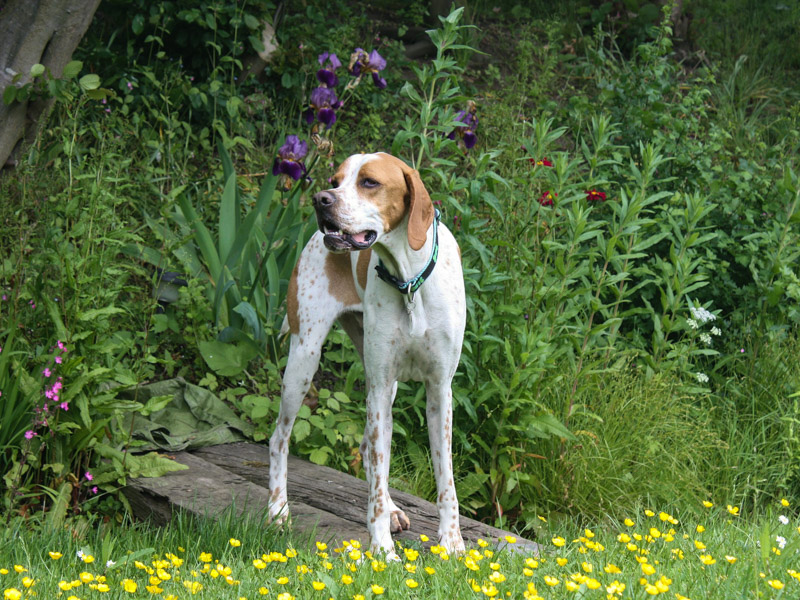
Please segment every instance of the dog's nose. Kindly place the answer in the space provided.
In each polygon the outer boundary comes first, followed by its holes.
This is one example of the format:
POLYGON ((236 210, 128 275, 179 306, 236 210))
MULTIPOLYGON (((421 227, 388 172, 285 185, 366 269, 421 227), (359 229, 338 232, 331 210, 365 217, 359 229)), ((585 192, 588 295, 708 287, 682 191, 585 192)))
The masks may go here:
POLYGON ((328 191, 321 191, 313 196, 313 203, 314 207, 322 207, 326 208, 332 206, 337 200, 336 196, 332 192, 328 191))

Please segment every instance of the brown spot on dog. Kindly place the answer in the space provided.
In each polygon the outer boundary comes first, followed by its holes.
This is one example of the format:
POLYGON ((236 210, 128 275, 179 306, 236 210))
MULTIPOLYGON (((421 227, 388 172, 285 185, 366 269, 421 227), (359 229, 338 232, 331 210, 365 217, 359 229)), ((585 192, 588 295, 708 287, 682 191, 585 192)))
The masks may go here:
POLYGON ((325 259, 325 270, 328 281, 328 290, 330 294, 344 305, 348 305, 358 304, 360 301, 352 275, 349 255, 345 254, 340 254, 328 253, 325 259))
POLYGON ((294 268, 288 285, 287 304, 287 315, 290 333, 295 334, 299 333, 298 302, 298 286, 297 282, 300 259, 294 268))
POLYGON ((367 248, 367 249, 360 251, 357 261, 356 271, 358 284, 362 289, 366 289, 368 274, 368 270, 372 252, 372 248, 367 248))

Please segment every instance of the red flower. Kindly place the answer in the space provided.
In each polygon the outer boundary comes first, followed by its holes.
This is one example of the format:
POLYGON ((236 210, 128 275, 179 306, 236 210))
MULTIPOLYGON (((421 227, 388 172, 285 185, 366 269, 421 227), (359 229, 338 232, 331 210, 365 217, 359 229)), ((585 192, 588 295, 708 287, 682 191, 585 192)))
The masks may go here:
POLYGON ((533 158, 528 159, 531 164, 537 166, 553 167, 553 163, 550 161, 545 157, 542 157, 544 158, 538 160, 533 158))
POLYGON ((543 206, 552 206, 554 202, 554 198, 556 198, 559 194, 552 192, 549 191, 545 192, 538 198, 538 202, 543 206))
POLYGON ((605 192, 598 191, 594 189, 586 192, 586 197, 588 201, 600 201, 605 202, 607 197, 605 192))

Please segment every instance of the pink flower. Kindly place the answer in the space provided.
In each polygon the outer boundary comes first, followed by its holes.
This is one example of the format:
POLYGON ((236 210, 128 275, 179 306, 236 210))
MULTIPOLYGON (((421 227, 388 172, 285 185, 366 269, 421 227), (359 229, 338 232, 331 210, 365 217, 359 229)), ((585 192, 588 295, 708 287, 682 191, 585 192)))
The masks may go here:
POLYGON ((33 437, 37 435, 33 430, 29 430, 25 432, 25 438, 29 440, 33 438, 33 437))
POLYGON ((61 356, 56 356, 54 359, 57 364, 61 364, 62 363, 62 359, 61 356))
POLYGON ((60 408, 65 411, 67 411, 69 410, 69 406, 68 402, 63 402, 60 404, 60 408))
POLYGON ((43 371, 42 374, 45 376, 43 377, 49 378, 51 375, 52 374, 49 368, 46 367, 43 371))
POLYGON ((85 477, 88 481, 92 481, 93 479, 93 475, 89 472, 88 471, 85 473, 85 477))
POLYGON ((97 486, 93 486, 91 489, 92 494, 97 494, 98 492, 98 488, 97 486))

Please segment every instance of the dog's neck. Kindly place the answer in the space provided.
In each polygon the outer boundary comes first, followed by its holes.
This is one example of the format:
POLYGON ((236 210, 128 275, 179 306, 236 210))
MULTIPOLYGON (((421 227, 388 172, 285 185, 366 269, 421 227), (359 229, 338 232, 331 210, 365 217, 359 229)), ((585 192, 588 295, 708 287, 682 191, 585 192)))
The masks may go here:
MULTIPOLYGON (((402 223, 396 228, 380 237, 373 247, 387 270, 399 280, 406 281, 415 276, 426 267, 433 251, 433 229, 435 222, 428 228, 425 242, 419 250, 415 251, 409 246, 407 236, 408 217, 407 214, 402 223)), ((425 288, 424 284, 419 290, 420 292, 425 288)))

